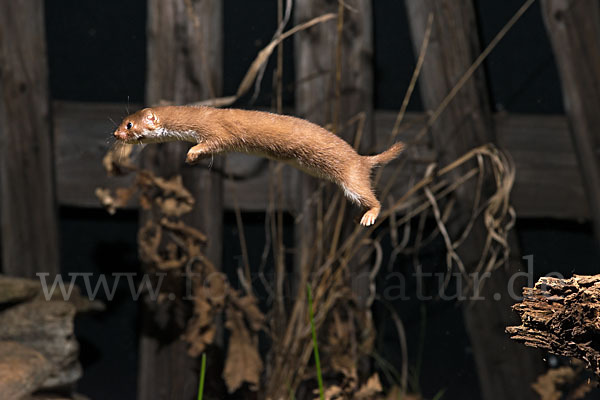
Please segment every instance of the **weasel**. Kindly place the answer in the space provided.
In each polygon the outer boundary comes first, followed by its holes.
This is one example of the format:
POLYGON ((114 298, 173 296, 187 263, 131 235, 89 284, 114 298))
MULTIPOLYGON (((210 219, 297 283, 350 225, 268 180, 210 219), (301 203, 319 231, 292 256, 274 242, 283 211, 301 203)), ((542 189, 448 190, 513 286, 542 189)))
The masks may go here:
POLYGON ((126 143, 157 143, 175 141, 186 141, 196 144, 187 152, 186 163, 195 164, 201 159, 214 154, 230 152, 240 152, 257 155, 285 162, 313 176, 329 180, 341 187, 346 197, 353 202, 367 209, 360 222, 364 227, 372 225, 379 214, 381 206, 374 193, 371 183, 371 172, 374 167, 385 164, 397 157, 403 149, 403 142, 398 142, 382 153, 371 156, 361 156, 344 140, 320 126, 299 118, 265 112, 190 106, 168 106, 143 109, 125 118, 113 134, 116 138, 126 143))

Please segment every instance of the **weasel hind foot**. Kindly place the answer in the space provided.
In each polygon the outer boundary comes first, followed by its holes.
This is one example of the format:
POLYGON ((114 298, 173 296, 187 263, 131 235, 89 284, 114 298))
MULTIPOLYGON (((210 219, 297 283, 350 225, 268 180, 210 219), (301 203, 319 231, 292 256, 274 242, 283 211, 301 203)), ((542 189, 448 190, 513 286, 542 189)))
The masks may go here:
POLYGON ((361 219, 360 224, 363 226, 367 227, 373 225, 379 213, 379 209, 377 208, 372 208, 366 212, 361 219))

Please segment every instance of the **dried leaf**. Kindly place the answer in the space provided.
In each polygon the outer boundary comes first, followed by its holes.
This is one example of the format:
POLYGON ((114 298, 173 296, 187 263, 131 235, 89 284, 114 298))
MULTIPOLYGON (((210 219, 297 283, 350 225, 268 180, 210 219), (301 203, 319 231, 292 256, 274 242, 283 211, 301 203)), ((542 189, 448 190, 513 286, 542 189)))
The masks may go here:
POLYGON ((184 187, 181 175, 177 175, 170 179, 166 179, 152 175, 154 185, 155 185, 163 191, 165 196, 171 196, 186 199, 191 203, 194 204, 194 199, 190 192, 184 187))
POLYGON ((381 392, 382 392, 382 386, 378 374, 374 373, 360 389, 356 393, 354 397, 356 399, 367 399, 372 397, 381 392))
POLYGON ((98 187, 95 191, 95 194, 104 208, 108 211, 109 214, 114 215, 116 211, 116 208, 114 204, 114 199, 111 194, 110 189, 102 188, 98 187))
POLYGON ((567 400, 573 400, 584 399, 587 394, 595 387, 597 386, 597 382, 583 382, 578 386, 571 391, 567 397, 567 400))
POLYGON ((236 301, 236 305, 243 311, 251 329, 256 332, 263 328, 265 317, 258 307, 257 300, 254 296, 247 295, 236 301))
POLYGON ((202 256, 200 254, 197 258, 199 264, 193 278, 194 288, 194 314, 187 327, 183 339, 190 343, 190 347, 188 351, 191 357, 195 357, 202 353, 208 345, 212 344, 216 330, 215 325, 215 316, 223 310, 227 295, 230 290, 225 275, 217 271, 212 264, 202 256))
POLYGON ((135 169, 133 163, 130 158, 133 150, 133 145, 129 145, 118 142, 118 144, 110 148, 103 158, 102 161, 102 165, 109 176, 120 175, 135 169))
POLYGON ((98 187, 95 191, 96 196, 100 201, 102 205, 111 215, 115 214, 117 208, 121 208, 126 206, 137 190, 135 187, 129 188, 117 188, 115 191, 114 197, 111 193, 110 189, 102 188, 98 187))
POLYGON ((563 393, 560 389, 560 386, 564 385, 570 382, 573 382, 577 375, 576 371, 572 367, 567 366, 557 368, 548 370, 545 374, 539 376, 536 381, 531 385, 534 391, 540 395, 541 400, 561 400, 563 393))
POLYGON ((244 322, 242 312, 229 308, 227 314, 227 320, 225 325, 231 332, 223 376, 229 393, 232 393, 241 387, 243 383, 248 383, 251 390, 255 391, 258 390, 263 364, 260 356, 258 352, 257 340, 251 336, 244 322))
POLYGON ((184 202, 181 202, 174 198, 167 198, 157 197, 155 201, 158 206, 163 214, 170 217, 176 217, 178 218, 185 214, 190 212, 193 208, 193 206, 184 202))
POLYGON ((187 236, 203 243, 207 242, 207 237, 201 232, 197 229, 187 225, 183 221, 179 221, 173 222, 166 218, 162 218, 160 222, 162 226, 170 230, 175 231, 185 236, 187 236))
MULTIPOLYGON (((324 390, 324 398, 327 400, 339 400, 344 398, 344 393, 341 387, 337 386, 338 385, 334 385, 329 387, 324 390)), ((319 389, 315 389, 314 388, 313 393, 318 396, 313 400, 319 400, 320 398, 319 394, 319 389)))

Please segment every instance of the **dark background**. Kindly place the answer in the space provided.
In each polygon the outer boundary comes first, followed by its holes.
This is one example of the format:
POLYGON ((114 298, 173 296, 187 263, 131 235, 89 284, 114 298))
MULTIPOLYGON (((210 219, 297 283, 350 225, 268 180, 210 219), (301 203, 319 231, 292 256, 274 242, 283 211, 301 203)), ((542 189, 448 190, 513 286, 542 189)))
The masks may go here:
MULTIPOLYGON (((100 1, 52 0, 45 3, 51 94, 54 100, 100 102, 143 103, 146 61, 145 43, 146 1, 142 0, 104 0, 100 1)), ((558 75, 537 2, 524 16, 492 53, 484 64, 495 110, 519 113, 564 113, 558 75)), ((395 304, 407 330, 411 365, 421 358, 420 387, 425 396, 430 397, 445 389, 444 399, 479 398, 479 390, 473 357, 459 307, 453 302, 409 302, 395 304)), ((77 390, 94 398, 133 399, 136 391, 138 318, 137 305, 125 295, 125 286, 112 302, 107 302, 107 313, 77 317, 76 332, 81 344, 81 357, 85 372, 77 390)), ((102 210, 62 208, 60 214, 62 272, 137 272, 139 267, 136 248, 137 214, 133 212, 119 212, 113 217, 102 210)), ((599 256, 589 223, 570 221, 517 219, 517 230, 523 255, 533 255, 535 262, 534 279, 555 270, 569 277, 572 273, 591 274, 597 272, 599 256)), ((374 4, 375 76, 375 108, 391 110, 399 109, 415 63, 403 0, 375 0, 374 4)), ((259 50, 269 42, 276 28, 276 2, 272 0, 225 0, 224 96, 234 93, 247 69, 259 50)), ((480 1, 476 5, 481 28, 480 39, 485 46, 521 4, 522 0, 480 1)), ((381 335, 378 351, 399 368, 400 351, 394 331, 385 315, 376 310, 375 314, 381 335)), ((224 239, 224 271, 234 271, 240 255, 235 220, 232 215, 226 215, 224 239)), ((263 249, 264 214, 243 214, 249 248, 263 249)), ((284 106, 293 108, 293 40, 285 41, 284 106)), ((272 61, 262 82, 262 94, 255 104, 248 104, 248 96, 237 103, 240 107, 271 106, 272 61)), ((417 89, 408 110, 417 111, 422 109, 417 89)), ((250 253, 251 265, 258 263, 260 252, 250 253)), ((440 262, 433 253, 429 262, 435 264, 440 262)))

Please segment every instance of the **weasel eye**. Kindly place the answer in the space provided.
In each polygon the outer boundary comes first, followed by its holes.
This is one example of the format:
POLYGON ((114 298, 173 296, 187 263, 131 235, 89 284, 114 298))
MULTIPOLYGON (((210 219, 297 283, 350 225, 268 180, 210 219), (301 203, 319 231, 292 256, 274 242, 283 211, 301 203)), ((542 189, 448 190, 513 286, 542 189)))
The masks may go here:
POLYGON ((128 122, 126 126, 127 129, 131 129, 132 127, 132 123, 130 122, 128 122))

